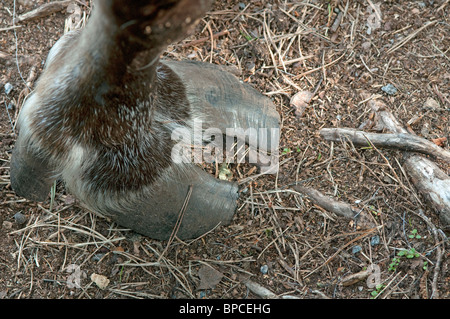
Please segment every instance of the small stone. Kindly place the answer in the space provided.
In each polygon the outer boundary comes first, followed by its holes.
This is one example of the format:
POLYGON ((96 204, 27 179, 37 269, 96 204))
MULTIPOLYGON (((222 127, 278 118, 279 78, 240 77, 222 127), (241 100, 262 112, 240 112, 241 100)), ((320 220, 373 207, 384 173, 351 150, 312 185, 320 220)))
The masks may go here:
POLYGON ((372 237, 370 241, 371 246, 374 246, 379 244, 380 242, 380 237, 377 235, 376 235, 372 237))
POLYGON ((16 223, 20 225, 24 224, 27 220, 27 217, 23 214, 19 212, 17 213, 13 216, 14 218, 16 223))
POLYGON ((4 87, 5 92, 7 95, 12 91, 13 87, 14 86, 9 83, 6 83, 4 87))
POLYGON ((361 251, 362 250, 361 246, 357 245, 353 247, 352 250, 352 254, 355 254, 361 251))
POLYGON ((267 274, 268 272, 268 266, 266 265, 264 265, 260 267, 260 270, 262 274, 267 274))
POLYGON ((397 92, 397 88, 396 88, 391 84, 386 84, 388 85, 384 86, 381 88, 383 92, 387 93, 389 95, 395 95, 397 92))

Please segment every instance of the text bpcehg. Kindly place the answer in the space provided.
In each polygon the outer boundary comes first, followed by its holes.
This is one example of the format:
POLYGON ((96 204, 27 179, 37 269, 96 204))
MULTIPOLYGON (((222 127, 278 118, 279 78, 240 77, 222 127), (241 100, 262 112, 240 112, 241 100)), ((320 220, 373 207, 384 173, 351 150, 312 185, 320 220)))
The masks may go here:
POLYGON ((184 305, 180 306, 179 311, 180 314, 203 314, 209 317, 209 316, 215 312, 221 312, 224 314, 270 314, 270 304, 264 304, 242 303, 225 303, 219 307, 211 305, 194 305, 187 303, 184 305))

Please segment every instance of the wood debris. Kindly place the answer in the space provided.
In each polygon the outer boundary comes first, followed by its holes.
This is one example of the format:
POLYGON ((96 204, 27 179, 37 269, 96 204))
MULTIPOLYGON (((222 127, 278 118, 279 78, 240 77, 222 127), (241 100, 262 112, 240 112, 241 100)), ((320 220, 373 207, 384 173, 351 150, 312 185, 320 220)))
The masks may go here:
POLYGON ((47 3, 42 5, 35 9, 21 15, 17 17, 17 22, 24 22, 35 19, 45 17, 53 13, 61 11, 67 8, 67 6, 73 1, 71 0, 64 0, 62 1, 56 1, 47 3))

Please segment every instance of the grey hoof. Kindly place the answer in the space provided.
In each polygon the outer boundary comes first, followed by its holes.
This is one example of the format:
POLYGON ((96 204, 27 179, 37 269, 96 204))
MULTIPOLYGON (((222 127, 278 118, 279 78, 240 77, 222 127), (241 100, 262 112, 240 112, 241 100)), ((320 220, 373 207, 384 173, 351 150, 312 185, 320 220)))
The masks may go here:
POLYGON ((125 213, 113 211, 110 217, 117 223, 149 237, 160 240, 166 240, 173 236, 183 239, 192 239, 200 236, 220 225, 229 225, 237 208, 238 188, 236 183, 219 180, 192 164, 188 170, 171 170, 156 183, 152 187, 147 198, 140 199, 135 208, 125 213))

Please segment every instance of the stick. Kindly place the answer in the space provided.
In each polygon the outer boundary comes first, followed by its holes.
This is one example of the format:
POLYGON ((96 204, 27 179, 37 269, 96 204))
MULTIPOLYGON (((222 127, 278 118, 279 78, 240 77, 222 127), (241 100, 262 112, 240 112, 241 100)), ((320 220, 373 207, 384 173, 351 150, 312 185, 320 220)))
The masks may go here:
MULTIPOLYGON (((211 35, 207 37, 199 38, 199 39, 188 42, 183 44, 182 47, 192 46, 200 44, 207 41, 211 39, 211 35)), ((221 36, 229 34, 230 31, 234 29, 229 29, 231 30, 226 30, 215 33, 212 36, 213 39, 215 39, 221 36)))
POLYGON ((189 186, 188 192, 185 198, 185 200, 181 208, 176 222, 168 241, 166 246, 164 250, 159 257, 157 261, 158 262, 160 262, 162 257, 164 256, 175 237, 181 225, 185 212, 191 196, 192 194, 193 187, 194 186, 190 185, 189 186))
POLYGON ((435 24, 437 21, 438 20, 433 20, 424 25, 405 38, 393 47, 387 51, 387 55, 388 54, 395 52, 395 51, 400 48, 413 38, 420 32, 424 29, 430 26, 435 24))
POLYGON ((14 29, 23 27, 21 26, 14 26, 16 25, 8 27, 2 28, 0 28, 0 32, 5 31, 11 30, 14 29))
POLYGON ((292 187, 297 191, 308 196, 314 204, 316 204, 324 209, 328 211, 347 218, 352 219, 358 214, 358 211, 349 204, 342 202, 337 201, 329 197, 314 189, 297 185, 292 187))
POLYGON ((53 13, 61 11, 67 8, 67 7, 72 0, 65 0, 61 1, 58 1, 47 3, 35 9, 23 14, 18 17, 18 22, 23 22, 38 18, 41 18, 49 15, 53 13))
POLYGON ((369 142, 375 146, 411 152, 417 152, 433 156, 442 160, 450 164, 450 152, 440 147, 432 142, 418 136, 407 133, 387 133, 383 134, 379 133, 370 133, 350 128, 325 128, 320 130, 320 133, 325 140, 337 142, 347 138, 354 144, 360 146, 366 146, 370 145, 369 142))
POLYGON ((278 297, 273 293, 273 292, 266 288, 262 286, 255 282, 249 280, 245 282, 246 287, 255 294, 264 299, 274 299, 278 297))
POLYGON ((339 201, 334 200, 333 198, 329 197, 314 189, 298 185, 294 185, 293 189, 299 192, 308 196, 313 203, 328 211, 345 218, 357 220, 356 221, 360 224, 369 228, 374 227, 373 223, 368 217, 364 211, 358 210, 351 205, 347 203, 339 201))
POLYGON ((5 52, 0 51, 0 59, 5 59, 10 57, 10 54, 9 54, 5 52))
POLYGON ((445 245, 439 242, 438 231, 435 226, 429 219, 427 216, 425 216, 422 210, 419 210, 419 211, 418 215, 425 221, 432 232, 436 242, 436 247, 437 251, 436 262, 434 270, 432 285, 431 284, 432 289, 432 293, 430 297, 432 299, 439 299, 439 292, 437 288, 437 282, 439 273, 441 266, 443 254, 443 249, 441 249, 441 246, 445 247, 445 245))

